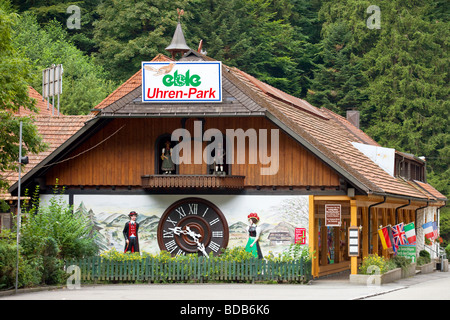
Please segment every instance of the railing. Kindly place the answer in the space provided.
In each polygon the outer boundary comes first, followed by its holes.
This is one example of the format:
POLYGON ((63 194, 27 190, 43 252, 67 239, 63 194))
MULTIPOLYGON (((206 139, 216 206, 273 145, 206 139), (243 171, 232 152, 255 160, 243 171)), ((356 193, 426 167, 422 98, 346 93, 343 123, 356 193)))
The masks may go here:
POLYGON ((97 257, 80 260, 67 261, 66 266, 75 265, 80 268, 80 281, 128 281, 157 282, 200 282, 213 281, 236 282, 274 281, 281 282, 298 282, 305 283, 312 279, 311 272, 311 262, 301 260, 286 262, 278 262, 254 259, 241 262, 212 260, 201 257, 187 261, 170 260, 166 262, 151 258, 145 258, 138 260, 116 261, 109 260, 97 257))
POLYGON ((240 189, 244 188, 244 184, 245 176, 235 176, 205 175, 144 175, 141 177, 142 187, 147 189, 168 188, 193 188, 214 189, 218 188, 233 189, 240 189))

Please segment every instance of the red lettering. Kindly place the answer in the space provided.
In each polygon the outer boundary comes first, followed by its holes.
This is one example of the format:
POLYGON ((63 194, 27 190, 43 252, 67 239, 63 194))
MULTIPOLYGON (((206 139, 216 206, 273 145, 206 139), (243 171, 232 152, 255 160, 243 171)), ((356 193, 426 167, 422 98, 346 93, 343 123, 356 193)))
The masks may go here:
POLYGON ((189 91, 189 98, 191 98, 191 95, 196 95, 194 94, 198 91, 197 90, 196 88, 190 88, 189 91))

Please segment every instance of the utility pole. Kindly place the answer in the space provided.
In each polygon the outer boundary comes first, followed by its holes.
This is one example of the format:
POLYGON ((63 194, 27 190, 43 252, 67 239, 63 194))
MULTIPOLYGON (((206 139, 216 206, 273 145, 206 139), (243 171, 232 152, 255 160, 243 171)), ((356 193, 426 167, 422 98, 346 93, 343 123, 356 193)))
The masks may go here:
POLYGON ((23 124, 20 120, 19 141, 19 169, 18 174, 19 172, 18 179, 18 195, 17 218, 17 227, 16 250, 16 271, 15 288, 15 292, 17 295, 18 285, 19 263, 19 248, 20 238, 21 216, 21 168, 22 164, 28 164, 29 161, 27 156, 22 157, 22 128, 23 124))

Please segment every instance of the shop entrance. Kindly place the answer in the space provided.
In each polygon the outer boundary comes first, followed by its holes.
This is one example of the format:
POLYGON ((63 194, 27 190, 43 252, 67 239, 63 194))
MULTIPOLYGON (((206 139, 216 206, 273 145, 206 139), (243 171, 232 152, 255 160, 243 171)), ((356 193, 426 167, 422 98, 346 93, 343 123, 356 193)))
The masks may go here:
POLYGON ((315 226, 317 234, 317 255, 319 271, 319 277, 325 275, 339 272, 350 269, 350 258, 348 254, 348 229, 350 226, 350 206, 349 201, 315 201, 315 226), (325 214, 327 204, 337 205, 340 209, 339 214, 334 222, 330 224, 330 218, 326 219, 325 214))

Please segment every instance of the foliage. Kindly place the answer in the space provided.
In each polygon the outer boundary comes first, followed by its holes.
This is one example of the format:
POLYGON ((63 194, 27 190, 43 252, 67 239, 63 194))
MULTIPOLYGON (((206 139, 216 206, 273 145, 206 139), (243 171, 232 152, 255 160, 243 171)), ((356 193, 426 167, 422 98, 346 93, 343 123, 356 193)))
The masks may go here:
MULTIPOLYGON (((13 43, 14 47, 30 60, 30 68, 32 76, 31 84, 36 90, 41 91, 42 85, 42 70, 54 64, 63 64, 63 92, 60 97, 60 111, 64 114, 87 114, 112 91, 116 87, 114 83, 105 79, 105 74, 101 66, 96 65, 91 57, 87 56, 72 43, 67 32, 59 22, 55 20, 50 21, 43 27, 39 26, 34 15, 30 13, 25 13, 20 17, 20 22, 14 29, 14 39, 13 43)), ((57 102, 55 97, 55 108, 57 102)))
POLYGON ((417 266, 421 266, 429 263, 432 261, 430 259, 422 256, 421 256, 417 258, 417 266))
MULTIPOLYGON (((60 195, 64 193, 64 188, 59 192, 56 186, 52 197, 47 205, 40 205, 39 200, 35 197, 27 214, 27 219, 22 228, 22 237, 21 244, 23 248, 23 253, 27 256, 42 256, 47 257, 50 262, 52 257, 57 258, 62 260, 72 258, 78 258, 95 254, 97 251, 93 238, 89 237, 90 229, 88 218, 82 215, 73 212, 73 208, 63 201, 60 195)), ((38 189, 34 192, 38 194, 38 189)))
POLYGON ((383 257, 381 257, 376 254, 371 254, 373 255, 369 255, 363 259, 361 266, 359 268, 359 273, 362 274, 383 274, 388 271, 390 270, 390 266, 387 260, 383 257))
MULTIPOLYGON (((31 79, 30 68, 30 64, 27 58, 14 48, 13 43, 13 29, 18 25, 19 17, 17 14, 11 12, 8 3, 0 0, 0 108, 0 172, 19 169, 17 161, 19 152, 19 122, 23 121, 23 141, 24 145, 23 156, 28 152, 33 153, 37 153, 43 151, 45 147, 32 119, 28 117, 17 117, 13 114, 18 111, 20 106, 26 109, 35 110, 35 101, 28 96, 28 85, 31 79)), ((0 178, 0 188, 7 188, 9 184, 2 178, 0 178)))
MULTIPOLYGON (((0 290, 10 289, 15 286, 17 253, 16 244, 3 238, 4 239, 0 239, 0 290)), ((29 259, 19 254, 19 262, 18 285, 19 287, 24 286, 32 286, 40 283, 42 275, 42 266, 39 262, 39 259, 29 259)))
POLYGON ((421 250, 419 253, 419 257, 424 257, 428 259, 431 259, 431 256, 429 252, 425 250, 421 250))
POLYGON ((314 77, 311 81, 311 88, 309 89, 307 98, 309 102, 318 107, 324 107, 345 116, 345 111, 351 109, 357 109, 366 98, 360 90, 365 86, 365 82, 361 68, 361 64, 358 60, 352 59, 351 34, 350 28, 343 22, 338 22, 328 28, 328 32, 319 45, 321 49, 319 55, 321 62, 317 64, 314 73, 314 77))
POLYGON ((310 261, 312 257, 309 247, 305 245, 295 244, 291 244, 287 249, 280 253, 276 256, 271 252, 264 258, 268 260, 269 261, 286 262, 290 261, 294 261, 303 259, 305 261, 310 261))
POLYGON ((396 268, 400 268, 403 270, 407 270, 409 266, 411 263, 411 259, 406 258, 406 257, 399 256, 395 256, 390 259, 390 263, 391 261, 395 267, 396 268))

